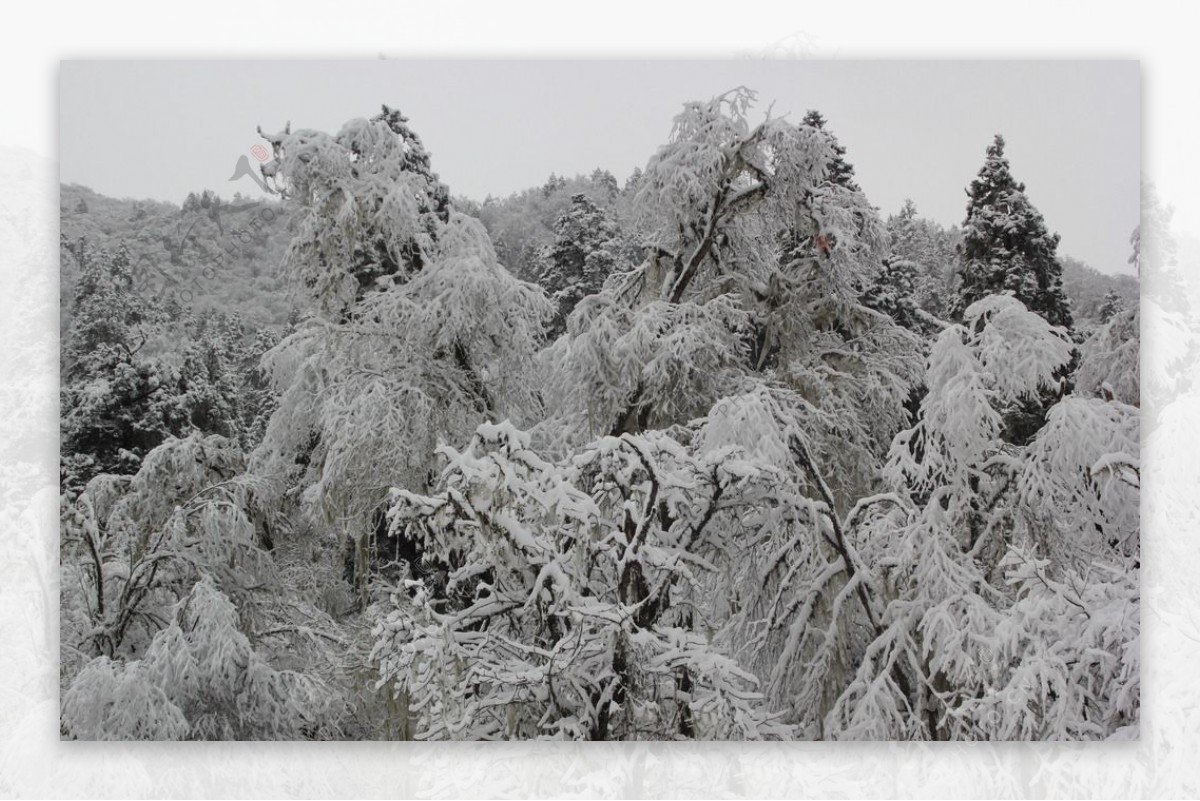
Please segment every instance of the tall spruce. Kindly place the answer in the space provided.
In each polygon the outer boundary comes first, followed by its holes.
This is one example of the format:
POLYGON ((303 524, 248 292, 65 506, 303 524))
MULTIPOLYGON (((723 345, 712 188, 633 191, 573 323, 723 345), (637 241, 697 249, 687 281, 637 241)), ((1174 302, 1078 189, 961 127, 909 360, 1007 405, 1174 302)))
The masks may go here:
POLYGON ((618 230, 605 211, 585 194, 577 193, 572 196, 570 207, 560 215, 554 225, 555 239, 541 254, 542 269, 536 280, 550 295, 556 306, 556 313, 547 331, 551 340, 566 331, 566 319, 581 299, 599 291, 605 280, 617 265, 618 230))
POLYGON ((959 251, 959 274, 961 282, 950 313, 955 321, 962 321, 965 308, 986 296, 1010 291, 1027 307, 1053 324, 1070 328, 1073 322, 1068 301, 1062 287, 1062 266, 1056 255, 1059 236, 1048 231, 1042 216, 1025 194, 1025 185, 1014 178, 1004 151, 1005 140, 998 133, 988 148, 984 165, 968 190, 969 200, 959 251))
POLYGON ((854 180, 854 168, 845 158, 846 149, 837 139, 833 133, 825 128, 827 121, 818 110, 809 110, 802 120, 802 125, 821 131, 830 138, 835 156, 828 162, 826 176, 828 180, 853 191, 860 189, 854 180))

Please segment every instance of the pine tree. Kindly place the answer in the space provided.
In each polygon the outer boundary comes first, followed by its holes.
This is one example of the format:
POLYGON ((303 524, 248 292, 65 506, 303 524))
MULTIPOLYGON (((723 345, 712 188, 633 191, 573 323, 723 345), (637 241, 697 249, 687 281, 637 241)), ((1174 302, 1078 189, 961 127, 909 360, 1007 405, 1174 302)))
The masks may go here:
POLYGON ((831 131, 826 130, 825 126, 827 121, 818 110, 809 110, 802 121, 802 125, 821 131, 829 137, 832 143, 834 154, 827 167, 826 175, 829 180, 851 190, 858 191, 859 187, 854 180, 854 167, 845 160, 846 148, 840 144, 831 131))
POLYGON ((572 196, 571 205, 557 220, 555 226, 555 241, 542 254, 543 267, 537 281, 557 305, 557 312, 548 332, 549 339, 553 339, 565 331, 567 317, 582 298, 598 292, 617 262, 618 231, 606 213, 585 194, 579 193, 572 196))
POLYGON ((915 297, 916 289, 921 277, 917 265, 911 261, 899 258, 892 258, 884 261, 882 268, 859 299, 867 307, 888 315, 898 324, 912 331, 923 331, 926 325, 920 313, 915 297))
POLYGON ((956 261, 955 251, 957 235, 955 230, 946 230, 935 222, 919 216, 915 203, 907 198, 900 212, 887 218, 887 226, 891 241, 892 259, 912 262, 917 268, 913 290, 913 300, 918 307, 934 317, 944 320, 948 303, 946 290, 956 261))
POLYGON ((1098 313, 1101 323, 1107 323, 1118 313, 1123 310, 1123 305, 1118 294, 1113 289, 1109 289, 1105 295, 1101 306, 1098 313))
POLYGON ((178 349, 182 357, 181 363, 142 353, 147 342, 162 337, 170 311, 140 296, 127 251, 94 253, 82 241, 69 248, 80 264, 80 277, 76 287, 71 324, 64 338, 61 404, 63 457, 61 478, 64 490, 76 491, 98 473, 128 474, 137 471, 142 457, 170 436, 182 436, 191 431, 237 437, 241 424, 239 418, 247 372, 238 358, 245 333, 237 316, 211 312, 198 318, 186 314, 178 349))
POLYGON ((1056 255, 1059 236, 1048 231, 1041 214, 1026 197, 1024 184, 1015 180, 1004 152, 1004 138, 998 134, 988 148, 986 161, 967 192, 970 198, 959 251, 961 284, 951 309, 952 318, 960 322, 966 308, 983 297, 1009 291, 1028 308, 1055 325, 1071 328, 1072 316, 1062 285, 1062 267, 1056 255))
POLYGON ((599 168, 597 168, 590 174, 590 179, 593 185, 602 190, 609 200, 615 197, 619 193, 620 188, 615 177, 610 171, 599 168))
POLYGON ((61 479, 64 490, 75 491, 99 472, 126 473, 135 472, 142 456, 183 424, 183 417, 171 404, 173 371, 137 354, 148 338, 146 327, 157 320, 157 313, 135 291, 127 252, 123 248, 114 255, 104 251, 95 253, 82 241, 69 248, 81 266, 72 309, 72 322, 64 340, 61 403, 63 457, 61 479))

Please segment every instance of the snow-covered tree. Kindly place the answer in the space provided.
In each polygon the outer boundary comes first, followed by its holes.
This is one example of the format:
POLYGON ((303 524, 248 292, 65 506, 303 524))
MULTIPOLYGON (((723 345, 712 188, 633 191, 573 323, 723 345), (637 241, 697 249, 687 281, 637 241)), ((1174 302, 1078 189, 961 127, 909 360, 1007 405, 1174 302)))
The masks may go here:
MULTIPOLYGON (((1072 328, 1073 318, 1062 284, 1062 266, 1056 254, 1059 236, 1048 231, 1041 215, 1026 196, 1024 185, 1013 178, 1004 150, 1004 138, 997 134, 979 174, 968 189, 969 201, 959 251, 958 288, 950 311, 954 319, 959 320, 970 305, 991 295, 1010 293, 1030 310, 1041 315, 1052 325, 1072 328)), ((1072 365, 1064 365, 1059 376, 1062 381, 1059 387, 1048 386, 1036 396, 1029 396, 1006 416, 1007 435, 1012 442, 1022 444, 1028 441, 1045 421, 1047 411, 1067 385, 1072 365)))
POLYGON ((1026 450, 1004 442, 1003 409, 1051 382, 1071 355, 1066 330, 1052 327, 1011 297, 995 296, 968 306, 963 323, 942 331, 931 353, 919 425, 897 437, 887 472, 901 496, 891 512, 876 515, 862 534, 864 560, 875 567, 874 586, 882 599, 880 619, 886 622, 825 721, 831 736, 856 738, 1009 739, 1096 739, 1121 735, 1137 718, 1137 587, 1136 410, 1118 403, 1072 398, 1054 407, 1046 425, 1026 450), (897 674, 911 676, 906 692, 897 674))
POLYGON ((77 261, 79 269, 71 311, 71 323, 63 349, 63 378, 69 381, 88 374, 103 349, 114 349, 132 356, 142 349, 149 335, 149 327, 161 319, 161 312, 139 295, 134 283, 128 250, 123 248, 114 253, 103 251, 97 252, 83 239, 75 243, 63 242, 63 246, 77 261))
POLYGON ((890 239, 892 261, 904 261, 916 266, 912 295, 915 306, 939 320, 947 319, 951 280, 957 261, 956 249, 958 238, 957 229, 946 230, 932 220, 921 218, 913 201, 907 198, 900 212, 889 216, 886 223, 890 239))
POLYGON ((854 167, 845 160, 846 148, 838 142, 832 132, 826 129, 826 120, 818 110, 810 110, 805 115, 802 121, 802 125, 822 131, 828 134, 833 143, 834 154, 827 167, 827 176, 829 180, 848 189, 856 190, 860 189, 854 180, 854 167))
POLYGON ((63 348, 61 403, 62 431, 62 487, 68 491, 77 491, 98 473, 135 473, 142 457, 169 436, 185 430, 188 415, 177 393, 178 372, 172 367, 139 354, 149 336, 151 326, 161 318, 157 310, 136 293, 126 251, 96 253, 82 240, 70 248, 80 264, 80 276, 75 288, 71 325, 65 335, 63 348))
POLYGON ((1063 270, 1063 288, 1070 302, 1076 328, 1082 331, 1107 321, 1107 315, 1120 308, 1127 308, 1136 304, 1141 292, 1139 279, 1133 276, 1103 273, 1076 259, 1066 256, 1062 258, 1063 270))
POLYGON ((627 254, 630 244, 622 210, 628 205, 628 193, 621 191, 612 172, 598 168, 589 175, 580 175, 570 178, 556 176, 542 186, 521 191, 502 199, 489 196, 482 204, 455 201, 459 210, 476 217, 483 222, 492 240, 500 262, 516 276, 525 280, 536 281, 546 268, 546 251, 556 246, 560 218, 571 214, 575 196, 582 194, 611 222, 620 222, 618 246, 613 252, 619 261, 639 262, 627 254))
POLYGON ((152 451, 134 476, 98 475, 75 499, 63 499, 62 719, 65 736, 84 739, 290 739, 335 730, 338 694, 324 678, 336 675, 335 653, 324 640, 336 640, 331 619, 311 604, 312 587, 289 588, 262 543, 252 519, 256 481, 244 475, 244 458, 236 445, 222 436, 170 439, 152 451), (279 667, 300 652, 310 657, 301 673, 279 667))
POLYGON ((238 319, 221 314, 186 315, 177 330, 177 358, 145 355, 148 344, 163 339, 170 322, 168 310, 138 294, 126 251, 94 253, 82 241, 72 248, 81 264, 70 326, 64 338, 62 403, 63 463, 63 488, 75 492, 99 473, 129 474, 137 471, 141 458, 167 438, 195 432, 232 437, 241 436, 244 384, 253 368, 242 357, 245 333, 238 319))
POLYGON ((418 140, 395 111, 349 122, 336 137, 314 131, 285 132, 273 137, 282 192, 299 207, 299 232, 286 257, 291 272, 312 294, 311 316, 264 358, 281 400, 252 459, 253 472, 272 481, 277 510, 286 498, 299 498, 310 519, 324 526, 335 523, 341 537, 353 543, 359 584, 366 598, 366 559, 375 530, 373 522, 390 486, 425 487, 431 482, 434 452, 440 440, 465 441, 480 422, 503 415, 520 419, 537 408, 528 374, 551 307, 538 287, 515 280, 498 262, 483 226, 443 204, 444 188, 432 178, 418 140))
POLYGON ((671 141, 652 158, 641 177, 636 208, 648 258, 638 269, 612 277, 602 294, 580 305, 568 321, 568 339, 543 355, 551 386, 546 395, 576 436, 660 428, 704 413, 718 398, 737 391, 748 374, 769 372, 819 405, 847 412, 863 403, 874 405, 870 426, 852 431, 857 446, 882 450, 903 421, 902 403, 916 372, 915 342, 888 318, 863 306, 858 297, 885 254, 885 236, 877 214, 861 193, 829 178, 829 165, 836 155, 835 141, 819 128, 769 118, 752 127, 747 116, 754 93, 740 89, 705 103, 690 103, 676 119, 671 141))
POLYGON ((1114 302, 1115 311, 1079 346, 1079 363, 1073 378, 1076 393, 1084 397, 1098 397, 1108 400, 1116 400, 1136 407, 1141 405, 1140 376, 1141 313, 1138 306, 1126 311, 1114 302))
POLYGON ((554 454, 550 459, 532 450, 532 439, 513 427, 482 428, 468 452, 448 451, 443 492, 430 496, 401 491, 392 513, 393 531, 420 544, 425 560, 377 634, 376 660, 420 719, 421 737, 524 736, 612 737, 794 734, 774 723, 781 714, 815 726, 794 693, 831 692, 837 681, 790 671, 797 647, 791 615, 807 602, 823 625, 841 626, 839 610, 848 605, 865 621, 874 614, 840 525, 856 490, 872 484, 891 437, 907 420, 902 405, 915 379, 919 352, 911 334, 858 301, 864 284, 886 250, 882 222, 859 192, 829 178, 834 142, 818 129, 769 119, 753 128, 746 119, 752 93, 741 91, 684 107, 669 143, 649 162, 639 186, 638 211, 650 258, 634 271, 612 277, 601 294, 585 299, 568 318, 568 334, 542 354, 550 379, 545 399, 552 416, 538 429, 554 454), (700 701, 718 691, 698 677, 717 674, 726 682, 721 717, 701 725, 700 701), (440 679, 451 665, 478 666, 478 681, 449 684, 440 679))
POLYGON ((1119 296, 1113 289, 1109 289, 1105 295, 1101 306, 1098 312, 1101 323, 1108 323, 1123 307, 1119 296))
POLYGON ((758 739, 788 736, 791 730, 769 711, 755 677, 711 639, 721 620, 707 617, 705 587, 728 548, 729 525, 738 525, 739 507, 767 494, 776 475, 725 459, 728 451, 699 458, 672 437, 659 433, 602 438, 561 463, 550 463, 531 450, 529 436, 507 423, 482 426, 466 451, 443 450, 448 463, 439 493, 429 497, 400 490, 390 515, 394 533, 420 541, 426 560, 413 568, 393 611, 377 626, 375 655, 384 678, 414 714, 418 739, 758 739))
POLYGON ((315 722, 327 701, 324 689, 305 674, 272 668, 241 631, 238 610, 207 576, 194 584, 186 597, 177 603, 164 628, 155 635, 141 658, 122 662, 103 656, 88 662, 63 695, 62 732, 70 739, 105 740, 298 740, 315 722))
MULTIPOLYGON (((336 134, 284 128, 262 173, 295 227, 284 265, 306 307, 283 331, 260 329, 233 312, 177 309, 160 325, 127 285, 128 259, 81 255, 80 297, 64 337, 64 441, 78 451, 62 500, 62 736, 83 739, 1129 739, 1139 718, 1139 309, 1116 310, 1103 325, 1073 332, 1053 266, 1056 242, 1009 173, 999 138, 974 189, 963 245, 961 309, 947 310, 948 265, 958 233, 919 218, 911 201, 885 224, 854 180, 845 150, 814 111, 799 122, 754 114, 755 94, 742 88, 682 108, 665 143, 621 190, 610 172, 550 180, 502 201, 450 200, 419 138, 396 110, 349 122, 336 134), (543 288, 523 280, 540 250, 543 288)), ((234 213, 209 192, 185 201, 192 211, 234 213)))
POLYGON ((1062 289, 1062 267, 1056 254, 1059 236, 1049 232, 1041 214, 1026 197, 1024 184, 1015 180, 1004 152, 1005 140, 997 134, 988 149, 984 165, 968 190, 969 201, 960 244, 959 288, 950 313, 958 320, 972 303, 988 295, 1009 291, 1029 309, 1043 316, 1053 325, 1071 327, 1071 310, 1062 289))
POLYGON ((100 475, 92 480, 81 495, 64 505, 64 540, 71 542, 82 557, 79 577, 73 581, 82 593, 80 602, 89 622, 80 624, 81 642, 74 642, 64 633, 64 642, 87 653, 115 655, 127 647, 140 651, 154 630, 163 605, 173 604, 202 573, 217 571, 226 592, 235 593, 237 587, 255 583, 246 576, 263 567, 254 532, 236 495, 243 490, 234 481, 244 461, 239 449, 223 437, 192 437, 183 440, 171 439, 149 453, 135 476, 100 475))
POLYGON ((929 324, 926 317, 920 313, 916 297, 917 287, 922 277, 917 265, 911 261, 893 258, 884 261, 883 266, 861 297, 863 304, 888 316, 898 324, 910 330, 923 331, 929 324))
POLYGON ((620 191, 620 187, 614 175, 608 170, 597 168, 589 176, 592 183, 599 188, 607 195, 610 200, 614 198, 620 191))
POLYGON ((566 318, 582 298, 598 292, 607 278, 618 265, 619 250, 618 231, 606 213, 585 194, 578 193, 571 197, 571 206, 559 217, 554 226, 555 240, 541 255, 543 266, 536 281, 550 296, 558 309, 547 333, 552 340, 565 331, 566 318))
POLYGON ((370 119, 361 118, 348 123, 334 136, 311 130, 285 131, 264 137, 272 144, 275 158, 262 167, 264 175, 274 179, 281 194, 300 211, 299 226, 285 257, 285 267, 316 301, 316 313, 329 320, 341 321, 355 302, 369 292, 383 288, 420 270, 435 244, 439 228, 449 221, 449 192, 431 170, 429 156, 423 144, 400 111, 384 106, 381 113, 370 119))

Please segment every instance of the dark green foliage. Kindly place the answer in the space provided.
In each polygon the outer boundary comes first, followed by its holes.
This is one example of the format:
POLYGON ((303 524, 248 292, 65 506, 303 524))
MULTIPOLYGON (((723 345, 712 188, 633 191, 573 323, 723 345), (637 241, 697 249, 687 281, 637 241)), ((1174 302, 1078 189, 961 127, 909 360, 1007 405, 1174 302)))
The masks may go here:
POLYGON ((77 489, 98 472, 129 473, 136 471, 142 456, 183 423, 172 401, 173 374, 164 375, 159 364, 138 355, 147 338, 147 326, 161 317, 156 310, 134 291, 127 250, 114 254, 93 251, 83 239, 70 244, 64 237, 62 245, 79 267, 71 325, 63 346, 61 403, 62 479, 64 489, 77 489))
MULTIPOLYGON (((970 184, 968 210, 959 247, 959 286, 950 311, 954 320, 959 321, 968 306, 989 295, 1010 292, 1030 310, 1040 315, 1051 324, 1071 328, 1073 318, 1062 281, 1062 265, 1056 254, 1059 236, 1048 231, 1042 216, 1025 195, 1025 185, 1015 180, 1004 152, 1004 138, 997 134, 977 178, 970 184)), ((1062 386, 1042 390, 1037 397, 1028 397, 1004 414, 1006 441, 1018 445, 1025 445, 1043 425, 1049 410, 1070 388, 1066 378, 1074 368, 1077 355, 1070 364, 1056 373, 1062 386)))
POLYGON ((512 273, 523 280, 536 281, 544 268, 543 256, 547 247, 553 246, 557 237, 556 224, 563 214, 568 212, 576 195, 584 194, 616 224, 623 235, 616 255, 622 263, 635 263, 640 260, 636 248, 631 243, 630 231, 623 218, 630 201, 636 192, 642 171, 636 169, 622 189, 618 189, 616 178, 608 170, 596 169, 588 176, 578 176, 569 179, 553 175, 540 187, 525 190, 502 199, 490 196, 473 208, 459 203, 459 208, 477 216, 487 229, 500 262, 512 273))
POLYGON ((1109 289, 1105 295, 1101 306, 1098 312, 1100 323, 1108 323, 1115 315, 1124 310, 1124 305, 1115 290, 1109 289))
POLYGON ((261 365, 264 354, 295 329, 297 316, 293 315, 284 329, 249 330, 236 312, 229 314, 211 311, 199 316, 189 316, 186 327, 187 335, 183 347, 184 359, 180 386, 191 427, 202 432, 219 434, 236 441, 247 453, 261 441, 268 420, 278 400, 261 365))
POLYGON ((1029 308, 1054 325, 1072 327, 1073 319, 1062 285, 1062 266, 1056 254, 1059 236, 1049 232, 1041 215, 1025 194, 1025 186, 1014 179, 1004 152, 1004 138, 996 134, 993 144, 988 147, 986 161, 967 192, 970 197, 959 250, 961 282, 951 310, 954 320, 961 320, 965 308, 983 297, 1008 291, 1029 308))
POLYGON ((822 131, 829 136, 834 152, 834 157, 829 163, 827 169, 827 178, 834 183, 855 191, 860 189, 854 180, 854 167, 845 160, 846 149, 831 132, 825 128, 827 121, 818 110, 809 110, 802 120, 802 125, 822 131))
POLYGON ((913 286, 913 300, 917 307, 936 318, 944 320, 947 316, 948 296, 954 269, 959 232, 957 228, 946 229, 934 221, 920 217, 912 200, 906 200, 900 213, 888 217, 887 226, 891 242, 892 259, 910 262, 917 268, 913 286))
POLYGON ((908 260, 894 258, 885 261, 880 270, 860 298, 865 306, 888 315, 900 325, 913 331, 924 331, 927 325, 918 312, 919 307, 915 298, 916 287, 922 277, 918 265, 908 260))
POLYGON ((173 319, 161 305, 138 293, 125 247, 114 255, 91 250, 84 239, 71 244, 64 239, 63 246, 78 267, 70 325, 63 343, 61 409, 62 489, 73 493, 98 473, 129 474, 137 471, 144 456, 168 438, 190 433, 217 434, 251 444, 261 437, 263 419, 273 407, 273 397, 257 370, 262 354, 279 336, 267 328, 252 338, 236 313, 207 311, 197 314, 175 306, 173 319), (148 341, 165 338, 172 340, 174 354, 148 355, 143 350, 148 341))
POLYGON ((78 269, 69 333, 64 347, 62 371, 65 380, 70 380, 93 372, 95 359, 107 359, 99 353, 104 346, 132 357, 146 342, 148 325, 162 320, 162 313, 153 305, 148 303, 135 291, 128 249, 122 246, 114 255, 106 251, 96 252, 84 238, 71 242, 63 237, 61 245, 78 269))
POLYGON ((62 422, 61 449, 63 454, 61 479, 64 491, 77 490, 98 473, 129 474, 136 472, 143 456, 170 436, 185 429, 187 416, 179 404, 176 394, 179 378, 178 373, 153 360, 135 357, 124 351, 105 345, 94 352, 88 364, 89 373, 63 388, 61 400, 62 422))
POLYGON ((536 281, 545 289, 557 306, 557 313, 549 328, 548 336, 552 339, 564 332, 566 318, 581 299, 599 291, 605 280, 617 264, 618 231, 606 213, 585 194, 577 193, 571 199, 571 206, 559 217, 554 226, 555 240, 542 254, 543 267, 536 281))

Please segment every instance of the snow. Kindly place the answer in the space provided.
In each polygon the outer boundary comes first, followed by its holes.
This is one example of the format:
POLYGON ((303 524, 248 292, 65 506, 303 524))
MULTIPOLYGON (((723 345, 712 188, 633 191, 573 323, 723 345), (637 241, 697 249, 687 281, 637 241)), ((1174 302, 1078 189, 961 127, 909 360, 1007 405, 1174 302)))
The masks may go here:
MULTIPOLYGON (((1117 312, 1077 349, 1055 282, 1037 282, 1057 243, 1008 171, 998 138, 973 189, 957 294, 936 298, 948 241, 907 209, 885 224, 856 183, 844 149, 820 120, 752 119, 753 92, 739 88, 707 102, 688 103, 630 191, 563 199, 550 244, 535 253, 540 285, 519 280, 502 265, 486 227, 451 203, 420 140, 397 111, 348 122, 337 134, 286 130, 273 136, 272 180, 297 218, 284 266, 306 305, 306 319, 261 360, 274 394, 262 443, 246 454, 234 438, 190 429, 139 450, 116 442, 121 476, 104 473, 63 494, 63 731, 80 739, 230 739, 400 737, 423 739, 1122 739, 1135 732, 1140 714, 1138 311, 1117 312), (1041 415, 1027 437, 1014 437, 1012 419, 1032 403, 1041 415)), ((144 386, 169 409, 178 374, 115 356, 69 382, 70 422, 139 416, 118 402, 125 388, 144 386)), ((128 310, 130 299, 113 290, 104 302, 128 310)))

